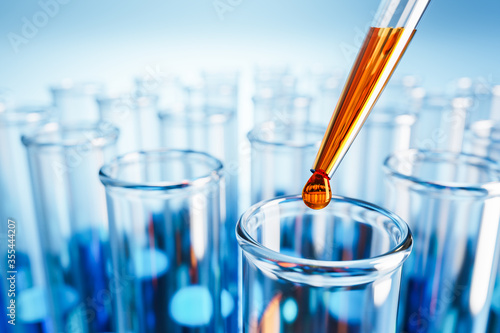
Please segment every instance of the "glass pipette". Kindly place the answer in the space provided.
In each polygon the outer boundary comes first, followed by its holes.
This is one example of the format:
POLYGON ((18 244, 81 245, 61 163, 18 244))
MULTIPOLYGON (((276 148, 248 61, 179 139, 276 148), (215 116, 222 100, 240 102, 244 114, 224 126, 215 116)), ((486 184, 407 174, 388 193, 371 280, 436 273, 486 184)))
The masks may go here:
POLYGON ((365 121, 415 33, 415 29, 430 0, 383 0, 380 5, 374 21, 366 36, 363 44, 358 54, 332 116, 311 170, 313 174, 304 187, 302 196, 305 204, 314 209, 321 209, 327 206, 331 198, 331 191, 329 180, 333 175, 365 121))

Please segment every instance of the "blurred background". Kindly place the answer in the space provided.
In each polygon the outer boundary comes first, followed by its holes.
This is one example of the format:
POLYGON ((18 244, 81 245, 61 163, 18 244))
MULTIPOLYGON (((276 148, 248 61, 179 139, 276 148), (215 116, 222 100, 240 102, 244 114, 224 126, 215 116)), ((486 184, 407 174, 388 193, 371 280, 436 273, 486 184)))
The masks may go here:
MULTIPOLYGON (((366 0, 339 1, 233 0, 137 1, 27 0, 22 2, 2 1, 0 5, 0 54, 4 66, 0 66, 0 86, 10 88, 15 96, 27 100, 49 100, 48 85, 66 78, 77 80, 103 80, 109 86, 119 89, 132 84, 131 78, 152 68, 166 72, 184 72, 217 67, 247 68, 259 64, 285 64, 295 68, 320 65, 345 70, 349 68, 379 3, 366 0), (45 9, 49 16, 39 13, 45 9)), ((482 77, 490 81, 498 81, 500 70, 497 62, 500 45, 500 3, 493 1, 439 0, 431 3, 418 28, 418 32, 396 73, 417 75, 429 89, 444 90, 448 81, 461 76, 482 77)))

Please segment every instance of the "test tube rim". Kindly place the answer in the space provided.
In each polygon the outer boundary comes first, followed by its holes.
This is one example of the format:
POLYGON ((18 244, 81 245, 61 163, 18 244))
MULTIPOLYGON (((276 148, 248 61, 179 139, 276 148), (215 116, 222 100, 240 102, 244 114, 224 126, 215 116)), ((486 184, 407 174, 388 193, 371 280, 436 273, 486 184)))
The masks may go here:
POLYGON ((140 95, 135 95, 131 93, 117 93, 115 94, 101 94, 95 97, 96 103, 100 106, 104 106, 112 103, 116 103, 122 101, 131 101, 131 108, 135 109, 138 107, 151 106, 155 107, 158 100, 158 95, 154 94, 140 95), (146 103, 143 101, 147 101, 146 103))
POLYGON ((229 107, 215 106, 204 106, 211 108, 219 109, 223 112, 219 112, 211 114, 207 112, 203 112, 197 111, 191 112, 190 107, 186 107, 182 112, 176 112, 169 109, 158 110, 158 116, 161 121, 166 121, 183 122, 197 124, 220 124, 228 122, 233 119, 236 113, 235 109, 229 107))
POLYGON ((410 254, 413 246, 413 239, 411 231, 408 225, 397 215, 379 206, 360 200, 341 196, 333 195, 331 205, 336 201, 340 201, 353 204, 358 207, 380 213, 395 223, 401 233, 401 240, 389 251, 370 258, 340 261, 333 261, 299 258, 274 251, 266 247, 261 244, 251 236, 244 226, 244 221, 248 220, 263 206, 286 201, 302 202, 302 195, 288 195, 262 201, 250 207, 240 218, 237 223, 235 233, 242 252, 249 255, 273 262, 287 263, 293 265, 308 266, 327 274, 335 280, 338 279, 342 286, 348 281, 341 281, 345 278, 348 280, 354 279, 359 283, 367 283, 373 275, 380 276, 391 273, 403 264, 406 259, 410 254))
POLYGON ((491 131, 487 134, 480 131, 486 129, 489 131, 493 130, 500 132, 500 121, 488 119, 489 120, 480 120, 472 123, 470 127, 470 131, 475 138, 482 140, 486 140, 494 144, 500 144, 500 137, 496 138, 491 136, 491 131))
POLYGON ((68 148, 72 148, 87 145, 91 143, 93 147, 104 147, 115 143, 118 138, 119 132, 118 128, 107 122, 69 123, 64 123, 52 122, 44 125, 34 132, 27 135, 23 135, 21 139, 23 143, 26 147, 30 147, 49 148, 53 147, 68 148), (94 131, 101 134, 90 140, 89 138, 85 139, 64 141, 64 139, 60 140, 49 140, 45 141, 41 140, 41 137, 56 131, 72 132, 87 131, 94 131))
POLYGON ((51 115, 54 111, 53 107, 47 106, 25 105, 12 108, 6 108, 0 112, 0 123, 13 124, 22 124, 37 123, 47 121, 51 115))
POLYGON ((389 175, 409 182, 413 184, 422 186, 427 189, 439 190, 448 190, 454 192, 454 196, 466 192, 471 195, 485 195, 496 196, 500 195, 500 168, 497 163, 489 158, 461 152, 459 153, 447 151, 431 150, 407 149, 409 150, 398 151, 393 153, 386 158, 383 164, 384 171, 389 175), (416 176, 412 176, 396 170, 392 165, 392 161, 396 159, 400 160, 406 157, 406 161, 410 161, 410 155, 431 156, 440 158, 449 157, 459 158, 457 157, 469 158, 485 164, 491 172, 489 173, 496 175, 497 180, 474 184, 468 183, 449 182, 431 181, 422 179, 416 176))
POLYGON ((65 93, 69 93, 75 95, 94 95, 98 93, 102 93, 105 89, 105 84, 101 82, 97 81, 83 81, 63 80, 56 84, 51 85, 49 89, 52 94, 65 93))
POLYGON ((193 150, 171 149, 162 148, 152 150, 131 152, 116 157, 101 167, 99 171, 99 176, 102 183, 107 187, 120 188, 132 190, 151 191, 169 191, 177 189, 193 188, 202 186, 221 179, 223 171, 223 165, 221 161, 207 153, 193 150), (167 181, 144 183, 122 180, 116 178, 110 175, 110 169, 118 166, 122 163, 130 164, 138 161, 140 157, 153 154, 170 154, 168 153, 187 154, 192 154, 204 157, 214 163, 214 166, 208 174, 196 177, 192 179, 173 182, 174 181, 167 181))
POLYGON ((302 144, 281 142, 276 142, 260 138, 259 131, 262 131, 263 127, 267 125, 273 125, 277 123, 273 121, 268 121, 255 125, 247 134, 247 138, 251 144, 259 144, 268 146, 283 147, 291 148, 295 149, 318 148, 326 131, 326 127, 320 125, 312 124, 299 124, 295 123, 287 124, 282 125, 290 128, 294 128, 298 130, 305 130, 319 134, 319 139, 313 143, 306 143, 302 144))

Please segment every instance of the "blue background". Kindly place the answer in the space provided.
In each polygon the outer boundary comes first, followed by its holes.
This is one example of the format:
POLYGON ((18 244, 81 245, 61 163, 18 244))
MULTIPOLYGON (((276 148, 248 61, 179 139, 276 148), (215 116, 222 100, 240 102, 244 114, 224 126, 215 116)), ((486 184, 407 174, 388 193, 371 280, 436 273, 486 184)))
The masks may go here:
MULTIPOLYGON (((293 67, 308 67, 316 64, 348 70, 359 45, 378 5, 378 0, 217 0, 225 3, 232 2, 231 10, 219 15, 212 0, 143 0, 139 1, 65 0, 66 4, 60 4, 56 14, 44 22, 42 16, 39 30, 16 49, 9 40, 9 32, 22 36, 23 18, 31 22, 42 9, 39 0, 12 1, 2 0, 0 7, 0 86, 12 89, 16 97, 27 101, 44 99, 48 100, 47 86, 64 78, 83 80, 103 80, 116 87, 129 85, 133 76, 144 72, 149 68, 160 68, 162 72, 182 72, 224 67, 240 68, 261 64, 287 64, 293 67)), ((463 76, 480 76, 492 83, 500 83, 500 2, 483 0, 433 0, 421 21, 416 35, 398 69, 398 74, 417 74, 425 85, 433 89, 443 89, 450 80, 463 76)))

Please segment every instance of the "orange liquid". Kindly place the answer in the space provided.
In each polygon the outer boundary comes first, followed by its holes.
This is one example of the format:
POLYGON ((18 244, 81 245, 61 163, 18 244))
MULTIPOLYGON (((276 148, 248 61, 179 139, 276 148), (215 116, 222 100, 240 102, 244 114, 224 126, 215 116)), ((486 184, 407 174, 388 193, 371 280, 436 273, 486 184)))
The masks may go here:
POLYGON ((309 207, 313 209, 321 209, 326 207, 329 203, 332 195, 328 175, 320 170, 316 170, 313 174, 308 181, 305 186, 302 193, 302 197, 305 204, 309 207))
MULTIPOLYGON (((327 175, 336 169, 356 136, 390 77, 414 34, 415 30, 408 33, 402 28, 377 28, 371 27, 362 46, 348 78, 340 98, 334 111, 313 166, 313 170, 320 171, 327 175)), ((331 199, 330 185, 326 177, 328 184, 323 187, 307 186, 311 182, 319 185, 319 180, 313 175, 303 189, 303 200, 310 208, 319 209, 326 207, 331 199), (319 194, 323 188, 323 195, 319 194)))

